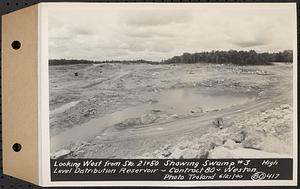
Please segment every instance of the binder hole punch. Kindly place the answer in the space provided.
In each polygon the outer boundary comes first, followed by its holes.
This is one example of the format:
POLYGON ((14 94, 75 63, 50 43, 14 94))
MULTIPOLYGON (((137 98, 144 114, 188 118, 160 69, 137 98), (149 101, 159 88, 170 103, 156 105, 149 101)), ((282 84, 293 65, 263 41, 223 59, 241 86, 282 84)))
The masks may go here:
POLYGON ((21 151, 22 147, 22 145, 18 143, 15 143, 12 147, 12 149, 16 152, 17 152, 21 151))
POLYGON ((13 49, 17 50, 20 49, 21 45, 22 44, 18 41, 13 41, 11 45, 13 49))

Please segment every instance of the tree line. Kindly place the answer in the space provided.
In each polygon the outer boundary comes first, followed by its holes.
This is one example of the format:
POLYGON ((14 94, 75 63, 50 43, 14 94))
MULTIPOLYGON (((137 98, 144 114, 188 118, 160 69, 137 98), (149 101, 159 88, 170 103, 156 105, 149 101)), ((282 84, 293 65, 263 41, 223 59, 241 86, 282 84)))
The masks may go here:
POLYGON ((166 64, 173 63, 219 63, 226 64, 228 63, 240 65, 263 65, 270 64, 273 62, 284 62, 289 63, 293 62, 293 50, 286 50, 282 52, 272 53, 258 53, 254 50, 246 51, 242 51, 230 50, 228 51, 214 51, 208 52, 192 53, 194 54, 188 53, 184 53, 180 56, 175 56, 169 59, 163 61, 163 63, 168 63, 166 64))
POLYGON ((68 59, 52 59, 50 60, 49 61, 49 65, 63 65, 80 64, 95 64, 112 63, 120 63, 129 64, 134 63, 132 64, 139 63, 144 63, 153 64, 157 64, 158 62, 149 61, 141 59, 142 60, 112 60, 100 61, 86 60, 68 59))
POLYGON ((226 64, 249 65, 265 65, 270 64, 273 62, 280 62, 293 63, 293 50, 286 50, 281 52, 273 53, 258 53, 254 50, 246 51, 242 51, 230 50, 228 51, 212 51, 208 52, 188 53, 184 53, 180 56, 175 56, 169 59, 158 62, 145 60, 142 59, 138 60, 111 60, 101 61, 66 59, 55 59, 49 60, 49 65, 60 65, 83 64, 91 64, 112 63, 116 63, 133 64, 137 63, 160 64, 183 63, 191 64, 194 63, 209 63, 226 64))

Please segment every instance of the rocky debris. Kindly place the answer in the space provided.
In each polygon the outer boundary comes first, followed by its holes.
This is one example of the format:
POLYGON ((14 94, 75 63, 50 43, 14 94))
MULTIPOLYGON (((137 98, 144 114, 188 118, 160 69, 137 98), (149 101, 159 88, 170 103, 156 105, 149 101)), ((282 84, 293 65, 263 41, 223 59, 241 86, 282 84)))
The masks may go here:
POLYGON ((214 148, 216 149, 211 150, 208 156, 208 158, 213 159, 219 159, 224 158, 229 159, 233 158, 233 159, 252 158, 291 158, 292 156, 291 154, 277 153, 272 153, 259 150, 243 148, 229 149, 222 146, 218 147, 214 148))
POLYGON ((100 93, 93 97, 87 100, 82 100, 74 105, 75 106, 70 107, 62 112, 55 114, 50 114, 50 126, 51 130, 50 131, 52 136, 63 130, 77 126, 89 121, 90 120, 103 114, 103 109, 107 109, 108 105, 111 108, 115 107, 121 109, 124 102, 127 97, 122 96, 119 94, 112 93, 108 94, 100 93))
POLYGON ((80 142, 74 145, 75 146, 71 148, 71 152, 73 152, 69 155, 73 158, 84 157, 93 157, 89 155, 99 151, 97 150, 103 147, 103 144, 95 143, 97 142, 93 141, 91 142, 80 142))
POLYGON ((243 83, 242 85, 242 82, 234 80, 235 79, 223 79, 213 78, 215 79, 210 79, 200 82, 199 82, 195 84, 196 86, 213 87, 218 87, 237 88, 246 87, 246 85, 245 87, 243 83))
POLYGON ((241 143, 242 147, 260 150, 275 153, 292 153, 292 118, 293 110, 292 106, 287 104, 283 104, 278 107, 271 109, 266 110, 261 112, 254 116, 249 117, 245 119, 235 123, 228 131, 231 133, 228 137, 238 143, 241 143))
POLYGON ((221 130, 214 130, 202 136, 192 138, 186 137, 178 139, 178 143, 166 145, 152 153, 149 153, 142 155, 143 157, 154 158, 169 158, 173 159, 188 158, 252 158, 250 157, 257 158, 288 157, 292 152, 292 113, 293 111, 291 106, 287 104, 261 112, 256 115, 252 115, 247 118, 238 120, 232 125, 221 130))
POLYGON ((281 105, 281 106, 261 112, 256 115, 249 116, 245 113, 245 119, 241 119, 237 121, 231 126, 220 131, 215 134, 211 134, 217 142, 218 138, 225 141, 229 139, 237 143, 242 147, 277 153, 292 153, 292 146, 291 148, 292 141, 292 107, 289 105, 281 105))
POLYGON ((152 113, 145 114, 140 117, 140 120, 141 124, 149 124, 153 123, 159 119, 160 115, 159 115, 155 112, 150 112, 152 113))
POLYGON ((230 139, 226 140, 226 141, 223 146, 226 148, 230 149, 232 149, 230 150, 235 149, 240 146, 239 144, 234 141, 230 139))
POLYGON ((149 105, 150 104, 153 104, 158 103, 158 100, 154 99, 152 99, 148 100, 149 105))
POLYGON ((216 118, 216 119, 212 121, 212 124, 219 128, 219 129, 223 129, 224 124, 223 119, 224 118, 216 118))
POLYGON ((283 104, 278 107, 283 110, 287 109, 291 109, 291 106, 288 104, 283 104))
POLYGON ((263 70, 257 70, 255 73, 255 74, 260 75, 268 75, 268 72, 267 72, 263 70))
POLYGON ((168 157, 168 158, 175 159, 197 159, 201 157, 202 151, 198 149, 194 148, 193 147, 193 146, 191 146, 192 148, 191 149, 187 147, 180 146, 179 148, 176 147, 172 149, 172 151, 168 157))
POLYGON ((192 114, 196 114, 203 113, 204 112, 202 108, 200 107, 194 107, 191 111, 192 114))
POLYGON ((73 158, 82 157, 86 152, 86 148, 93 146, 94 144, 84 141, 77 141, 74 143, 72 143, 57 151, 51 154, 51 159, 67 158, 71 157, 73 158))
MULTIPOLYGON (((279 146, 279 144, 292 144, 292 117, 293 111, 292 106, 288 105, 289 104, 285 104, 278 107, 264 111, 260 113, 256 116, 245 120, 243 124, 243 130, 246 134, 245 140, 242 142, 244 147, 265 150, 268 148, 269 150, 271 149, 267 147, 278 140, 282 142, 277 142, 279 146)), ((271 152, 277 152, 279 153, 281 149, 275 147, 271 152)), ((241 123, 236 123, 239 124, 241 123)))
POLYGON ((170 156, 170 158, 175 159, 183 159, 184 157, 184 155, 186 152, 187 151, 179 148, 175 148, 173 152, 170 156))
POLYGON ((176 114, 172 114, 171 117, 175 119, 180 117, 176 114))
POLYGON ((212 159, 216 158, 215 159, 219 158, 222 159, 222 158, 226 159, 226 158, 230 159, 235 158, 236 155, 229 149, 222 146, 218 146, 220 147, 217 147, 210 151, 208 155, 208 159, 212 159))
MULTIPOLYGON (((260 69, 266 69, 262 66, 244 66, 203 64, 185 65, 156 65, 138 64, 134 65, 112 64, 100 64, 89 68, 85 65, 55 66, 49 68, 50 86, 50 109, 52 110, 66 103, 85 99, 88 104, 82 104, 75 107, 71 110, 54 116, 50 116, 50 128, 51 136, 60 132, 64 129, 68 129, 72 127, 78 126, 94 118, 133 106, 141 102, 150 103, 155 103, 157 102, 153 96, 149 101, 149 96, 145 95, 149 90, 156 89, 162 90, 171 88, 198 87, 200 88, 204 86, 220 88, 230 88, 237 91, 239 87, 251 91, 255 92, 261 88, 266 89, 270 88, 270 84, 278 82, 281 76, 278 74, 279 78, 259 75, 267 73, 259 72, 260 69), (110 76, 130 70, 132 72, 116 80, 109 80, 110 76), (81 88, 88 83, 95 83, 95 81, 103 81, 101 84, 92 86, 89 90, 81 88), (74 79, 74 72, 83 73, 74 79), (188 74, 190 70, 196 74, 188 74), (94 97, 93 101, 86 100, 94 97), (155 70, 151 69, 155 66, 155 70), (147 85, 150 87, 143 87, 147 85), (124 87, 118 87, 119 85, 124 87)), ((224 128, 221 130, 213 130, 211 141, 206 141, 202 138, 194 147, 199 149, 200 153, 207 157, 207 151, 225 142, 229 139, 241 144, 246 138, 249 142, 248 146, 252 147, 251 139, 248 135, 248 127, 255 127, 254 135, 262 124, 254 124, 262 120, 256 121, 252 123, 247 123, 243 120, 228 128, 224 128)), ((280 141, 285 141, 288 145, 292 138, 290 126, 292 124, 286 120, 292 120, 290 112, 290 107, 283 108, 279 107, 281 112, 287 111, 283 117, 270 120, 266 117, 265 121, 269 124, 277 126, 275 127, 266 127, 262 133, 266 133, 267 140, 262 141, 264 148, 266 148, 266 143, 269 139, 280 138, 280 141), (281 126, 278 126, 275 120, 282 121, 281 126), (269 129, 274 137, 270 137, 268 133, 269 129)), ((287 78, 293 74, 283 74, 287 78)), ((172 119, 176 119, 177 116, 168 116, 172 119)), ((265 96, 263 92, 259 92, 260 96, 265 96)), ((172 144, 172 150, 178 144, 172 144)), ((290 71, 292 67, 283 69, 290 71)), ((273 113, 265 112, 268 116, 273 113)), ((159 121, 161 119, 157 119, 154 123, 159 121)), ((184 140, 190 140, 189 138, 184 140)))
MULTIPOLYGON (((222 88, 225 89, 230 89, 230 88, 234 90, 245 90, 249 92, 252 91, 259 92, 263 90, 268 84, 265 80, 261 81, 262 82, 258 84, 258 83, 249 79, 250 80, 245 81, 241 81, 241 79, 227 78, 212 78, 205 80, 201 81, 197 81, 192 84, 193 87, 201 87, 214 88, 216 87, 220 89, 222 88)), ((181 84, 181 86, 183 85, 185 84, 181 84)))
POLYGON ((83 111, 82 112, 84 116, 95 115, 97 112, 97 110, 93 108, 89 109, 83 109, 83 111))
POLYGON ((164 146, 152 153, 146 153, 142 155, 142 157, 151 158, 162 158, 181 159, 191 159, 206 158, 209 152, 215 145, 209 142, 207 142, 197 143, 200 141, 182 139, 176 144, 174 145, 169 144, 164 146))
POLYGON ((240 143, 245 140, 246 134, 244 130, 240 130, 229 134, 228 137, 230 139, 237 143, 240 143))
POLYGON ((105 137, 101 136, 96 136, 95 139, 97 140, 101 140, 105 137))
POLYGON ((119 123, 114 125, 116 128, 120 129, 124 129, 129 127, 136 126, 141 124, 141 119, 139 118, 131 118, 127 119, 119 123))
POLYGON ((65 157, 71 153, 71 151, 67 149, 62 149, 50 155, 51 159, 61 159, 65 157))
POLYGON ((132 118, 127 119, 119 123, 114 125, 117 128, 122 129, 130 127, 141 127, 155 123, 162 122, 162 123, 168 121, 168 120, 177 119, 179 116, 176 114, 171 114, 171 115, 163 111, 156 109, 154 109, 145 114, 141 115, 140 117, 132 118))
POLYGON ((70 94, 62 94, 60 95, 50 95, 49 98, 50 96, 49 104, 50 106, 55 105, 55 107, 58 107, 64 104, 74 101, 78 100, 78 97, 75 96, 70 94))
POLYGON ((257 132, 253 131, 248 133, 247 134, 247 135, 245 139, 242 143, 243 147, 248 148, 256 149, 261 150, 263 149, 265 134, 261 132, 257 132))
POLYGON ((183 159, 197 159, 201 158, 201 152, 200 150, 192 149, 186 149, 185 151, 184 149, 183 159))
POLYGON ((77 141, 71 145, 70 146, 70 151, 74 153, 75 152, 80 150, 84 147, 90 144, 84 141, 77 141))
POLYGON ((267 71, 261 70, 251 66, 247 66, 233 65, 210 65, 209 67, 213 69, 217 69, 223 72, 223 73, 236 74, 243 74, 260 75, 267 75, 268 73, 267 71))
POLYGON ((164 157, 168 157, 172 154, 172 150, 171 145, 167 145, 163 146, 161 150, 162 150, 161 155, 164 157))
MULTIPOLYGON (((139 98, 142 94, 140 83, 148 85, 148 88, 155 88, 156 90, 165 89, 169 89, 174 85, 181 83, 179 87, 187 87, 191 81, 193 82, 200 83, 203 81, 202 72, 209 76, 204 78, 208 80, 215 80, 219 87, 226 83, 230 83, 231 76, 238 76, 245 73, 245 77, 235 80, 244 83, 247 79, 248 73, 255 74, 257 73, 262 74, 266 71, 262 71, 259 66, 254 66, 218 65, 204 65, 203 63, 199 64, 188 65, 184 64, 180 65, 151 65, 145 64, 133 65, 125 64, 103 63, 105 64, 87 65, 74 65, 62 66, 50 69, 50 105, 52 109, 62 104, 75 100, 81 100, 84 98, 88 98, 102 91, 106 94, 112 91, 116 93, 122 92, 127 93, 123 96, 131 96, 132 91, 128 89, 127 85, 130 85, 130 89, 133 89, 139 93, 139 98), (89 83, 96 83, 100 81, 104 82, 86 89, 82 89, 82 87, 89 83), (130 72, 116 80, 111 76, 119 76, 128 72, 130 72), (78 77, 74 78, 74 73, 79 73, 78 77), (216 75, 219 77, 215 78, 210 77, 216 75), (58 85, 57 89, 51 88, 58 85), (220 76, 220 72, 225 75, 220 76)), ((107 95, 103 95, 104 98, 100 97, 100 102, 112 100, 112 98, 107 95)), ((106 110, 102 107, 96 109, 101 111, 106 110)), ((211 87, 214 87, 214 83, 211 83, 211 87)))

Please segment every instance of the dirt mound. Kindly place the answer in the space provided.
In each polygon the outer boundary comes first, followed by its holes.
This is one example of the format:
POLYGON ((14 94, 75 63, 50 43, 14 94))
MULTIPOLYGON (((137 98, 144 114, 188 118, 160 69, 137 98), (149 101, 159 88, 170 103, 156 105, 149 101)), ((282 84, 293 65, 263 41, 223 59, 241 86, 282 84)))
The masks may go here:
POLYGON ((214 159, 229 158, 227 159, 233 158, 237 159, 246 158, 291 158, 291 156, 290 154, 286 154, 274 153, 266 152, 259 150, 243 148, 229 149, 225 147, 221 146, 217 147, 210 152, 208 158, 210 159, 214 159))
POLYGON ((131 127, 144 127, 154 123, 161 123, 172 120, 173 120, 179 117, 178 116, 173 114, 173 115, 170 114, 166 112, 159 110, 152 110, 147 113, 140 116, 141 117, 131 118, 127 119, 113 126, 119 129, 125 129, 131 127))

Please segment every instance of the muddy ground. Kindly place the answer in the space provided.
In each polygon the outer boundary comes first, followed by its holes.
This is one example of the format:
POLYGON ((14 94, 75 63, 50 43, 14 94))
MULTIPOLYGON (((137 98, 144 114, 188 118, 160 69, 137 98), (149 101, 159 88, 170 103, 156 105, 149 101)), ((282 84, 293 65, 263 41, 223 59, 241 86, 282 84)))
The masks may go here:
POLYGON ((292 115, 293 111, 292 102, 292 64, 277 64, 269 66, 241 66, 214 64, 181 64, 161 65, 139 64, 111 64, 55 66, 50 66, 50 125, 52 158, 196 158, 230 158, 246 156, 251 157, 254 153, 261 157, 281 157, 292 156, 292 115), (211 123, 217 118, 222 118, 225 126, 221 129, 211 123))

